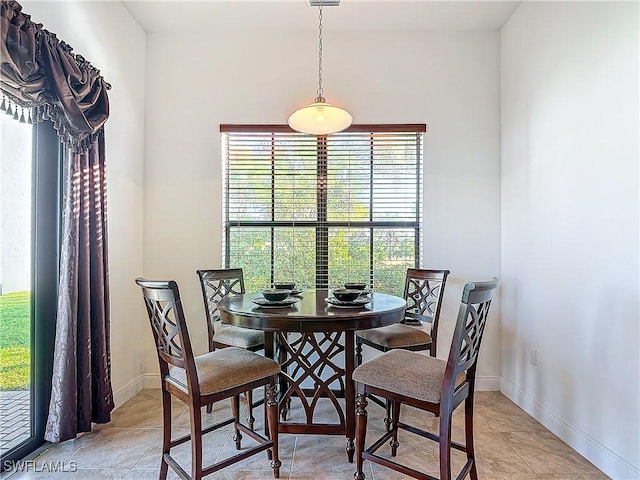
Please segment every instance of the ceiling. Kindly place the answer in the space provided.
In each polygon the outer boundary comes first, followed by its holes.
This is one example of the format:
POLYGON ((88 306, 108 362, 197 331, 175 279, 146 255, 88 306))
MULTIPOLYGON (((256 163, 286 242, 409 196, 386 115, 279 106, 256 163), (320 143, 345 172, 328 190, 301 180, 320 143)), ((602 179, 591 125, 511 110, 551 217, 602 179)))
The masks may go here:
MULTIPOLYGON (((324 8, 324 27, 329 30, 487 30, 496 30, 501 28, 518 6, 521 1, 480 1, 376 0, 342 0, 340 6, 328 6, 324 8)), ((122 1, 139 24, 149 33, 206 29, 225 30, 232 29, 317 30, 318 9, 309 5, 309 0, 264 0, 260 1, 234 0, 181 1, 122 1)))

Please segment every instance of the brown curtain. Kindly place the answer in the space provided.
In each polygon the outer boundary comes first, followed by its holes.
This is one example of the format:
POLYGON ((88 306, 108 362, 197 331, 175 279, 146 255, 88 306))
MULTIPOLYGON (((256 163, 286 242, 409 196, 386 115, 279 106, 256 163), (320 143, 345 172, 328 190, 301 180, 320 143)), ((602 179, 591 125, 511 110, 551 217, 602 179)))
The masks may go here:
POLYGON ((98 70, 54 35, 22 13, 20 4, 12 0, 2 0, 0 7, 2 41, 0 45, 0 91, 2 95, 1 110, 22 122, 52 121, 64 148, 62 224, 55 344, 51 399, 45 437, 48 441, 59 442, 76 436, 78 432, 90 431, 92 422, 107 423, 114 405, 111 383, 109 336, 109 300, 104 125, 109 115, 108 86, 98 70))

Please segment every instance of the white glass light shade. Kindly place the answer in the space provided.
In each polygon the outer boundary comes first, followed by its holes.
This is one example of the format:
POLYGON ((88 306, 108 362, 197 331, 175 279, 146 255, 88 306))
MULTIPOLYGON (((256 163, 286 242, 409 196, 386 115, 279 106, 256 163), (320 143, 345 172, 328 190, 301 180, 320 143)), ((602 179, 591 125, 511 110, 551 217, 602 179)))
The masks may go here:
POLYGON ((348 112, 336 106, 327 103, 317 98, 315 102, 296 111, 289 117, 288 124, 293 130, 304 133, 316 135, 324 135, 339 132, 346 129, 352 124, 353 118, 348 112))

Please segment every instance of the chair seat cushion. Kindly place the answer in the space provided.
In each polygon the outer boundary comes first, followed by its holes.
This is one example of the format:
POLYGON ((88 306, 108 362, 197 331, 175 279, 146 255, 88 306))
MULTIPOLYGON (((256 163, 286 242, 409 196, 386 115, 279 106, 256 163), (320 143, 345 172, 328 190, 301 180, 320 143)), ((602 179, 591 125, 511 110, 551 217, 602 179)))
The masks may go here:
MULTIPOLYGON (((447 362, 443 360, 415 352, 403 350, 391 350, 359 366, 354 370, 353 377, 354 381, 419 400, 440 404, 442 384, 447 362)), ((461 373, 456 380, 456 386, 465 380, 465 374, 461 373)))
POLYGON ((218 327, 213 337, 214 341, 225 345, 243 348, 249 348, 265 344, 264 343, 264 332, 259 330, 255 330, 228 325, 223 324, 218 327))
MULTIPOLYGON (((244 349, 235 347, 229 347, 195 357, 195 362, 201 395, 207 395, 223 391, 274 375, 280 372, 280 367, 278 363, 265 357, 244 349)), ((170 368, 169 373, 171 378, 178 387, 187 392, 186 373, 184 369, 175 366, 170 368)))
POLYGON ((431 344, 431 338, 429 334, 422 329, 403 324, 393 324, 388 326, 359 331, 356 333, 358 337, 378 345, 388 348, 400 348, 419 345, 427 345, 431 344))

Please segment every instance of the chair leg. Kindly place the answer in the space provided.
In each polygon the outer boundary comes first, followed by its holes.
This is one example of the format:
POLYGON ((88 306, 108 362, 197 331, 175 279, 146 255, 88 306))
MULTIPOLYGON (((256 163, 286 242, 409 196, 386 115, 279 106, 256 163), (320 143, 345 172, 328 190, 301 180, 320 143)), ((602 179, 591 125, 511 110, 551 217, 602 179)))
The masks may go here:
POLYGON ((367 399, 367 395, 363 393, 358 393, 356 396, 356 443, 355 447, 356 461, 356 471, 354 475, 354 480, 364 480, 365 476, 363 470, 363 464, 364 462, 363 455, 365 447, 365 443, 367 423, 367 413, 366 408, 368 404, 367 399))
POLYGON ((448 411, 440 411, 439 434, 439 457, 440 479, 443 480, 450 480, 451 476, 451 440, 452 412, 448 411))
MULTIPOLYGON (((400 414, 401 403, 395 400, 392 404, 392 425, 391 423, 392 438, 390 442, 391 450, 391 456, 394 457, 397 455, 397 450, 399 445, 398 438, 398 425, 400 414)), ((388 400, 387 405, 390 404, 388 400)))
POLYGON ((362 364, 363 357, 362 356, 362 344, 356 337, 356 347, 355 351, 356 355, 356 366, 358 366, 362 364))
MULTIPOLYGON (((268 404, 268 385, 265 385, 265 393, 264 391, 265 400, 263 403, 264 429, 264 433, 266 438, 271 438, 270 427, 269 413, 268 404)), ((273 453, 271 449, 267 449, 267 456, 268 460, 272 460, 273 456, 273 453)))
POLYGON ((265 403, 267 406, 267 422, 269 426, 269 432, 273 445, 271 449, 270 448, 272 461, 271 463, 274 478, 279 478, 281 463, 279 459, 278 448, 278 404, 276 398, 276 389, 275 384, 266 385, 266 396, 265 403))
POLYGON ((171 413, 171 395, 162 387, 162 398, 163 420, 163 435, 162 456, 159 480, 166 480, 168 469, 168 464, 163 456, 170 453, 172 418, 171 413))
POLYGON ((385 408, 386 412, 384 420, 383 420, 385 424, 385 430, 388 431, 391 429, 392 420, 391 418, 392 414, 391 409, 392 411, 390 399, 389 401, 387 398, 385 408))
POLYGON ((242 436, 239 429, 238 425, 240 421, 239 415, 240 405, 240 400, 239 395, 236 395, 231 398, 232 413, 234 420, 234 435, 233 439, 235 442, 237 451, 241 449, 241 442, 242 436))
POLYGON ((192 473, 191 478, 194 480, 200 480, 202 477, 202 432, 201 413, 201 409, 199 405, 198 406, 190 405, 191 427, 191 440, 192 462, 192 473))
MULTIPOLYGON (((285 348, 282 347, 282 343, 281 341, 279 336, 276 337, 277 347, 278 362, 281 366, 283 373, 286 374, 288 369, 285 365, 287 360, 287 356, 285 348)), ((280 412, 281 420, 286 422, 289 410, 291 409, 291 398, 289 397, 284 403, 280 412)), ((283 395, 287 391, 288 387, 283 375, 280 375, 279 379, 280 391, 283 395)), ((282 333, 285 337, 282 341, 285 342, 287 341, 286 333, 282 333)))
POLYGON ((478 480, 478 476, 475 458, 473 434, 474 427, 473 422, 473 414, 474 404, 473 395, 469 395, 465 401, 465 435, 467 459, 471 461, 471 467, 470 474, 471 480, 478 480))
POLYGON ((252 390, 248 390, 250 391, 245 392, 245 397, 247 401, 248 418, 247 419, 248 425, 251 430, 254 430, 254 425, 255 419, 253 415, 253 397, 252 390))
MULTIPOLYGON (((210 334, 209 339, 209 352, 211 352, 215 351, 215 347, 212 336, 210 334)), ((211 403, 206 406, 206 413, 210 414, 211 412, 212 414, 213 407, 213 403, 211 403)), ((212 332, 213 330, 214 326, 210 326, 212 332)))

